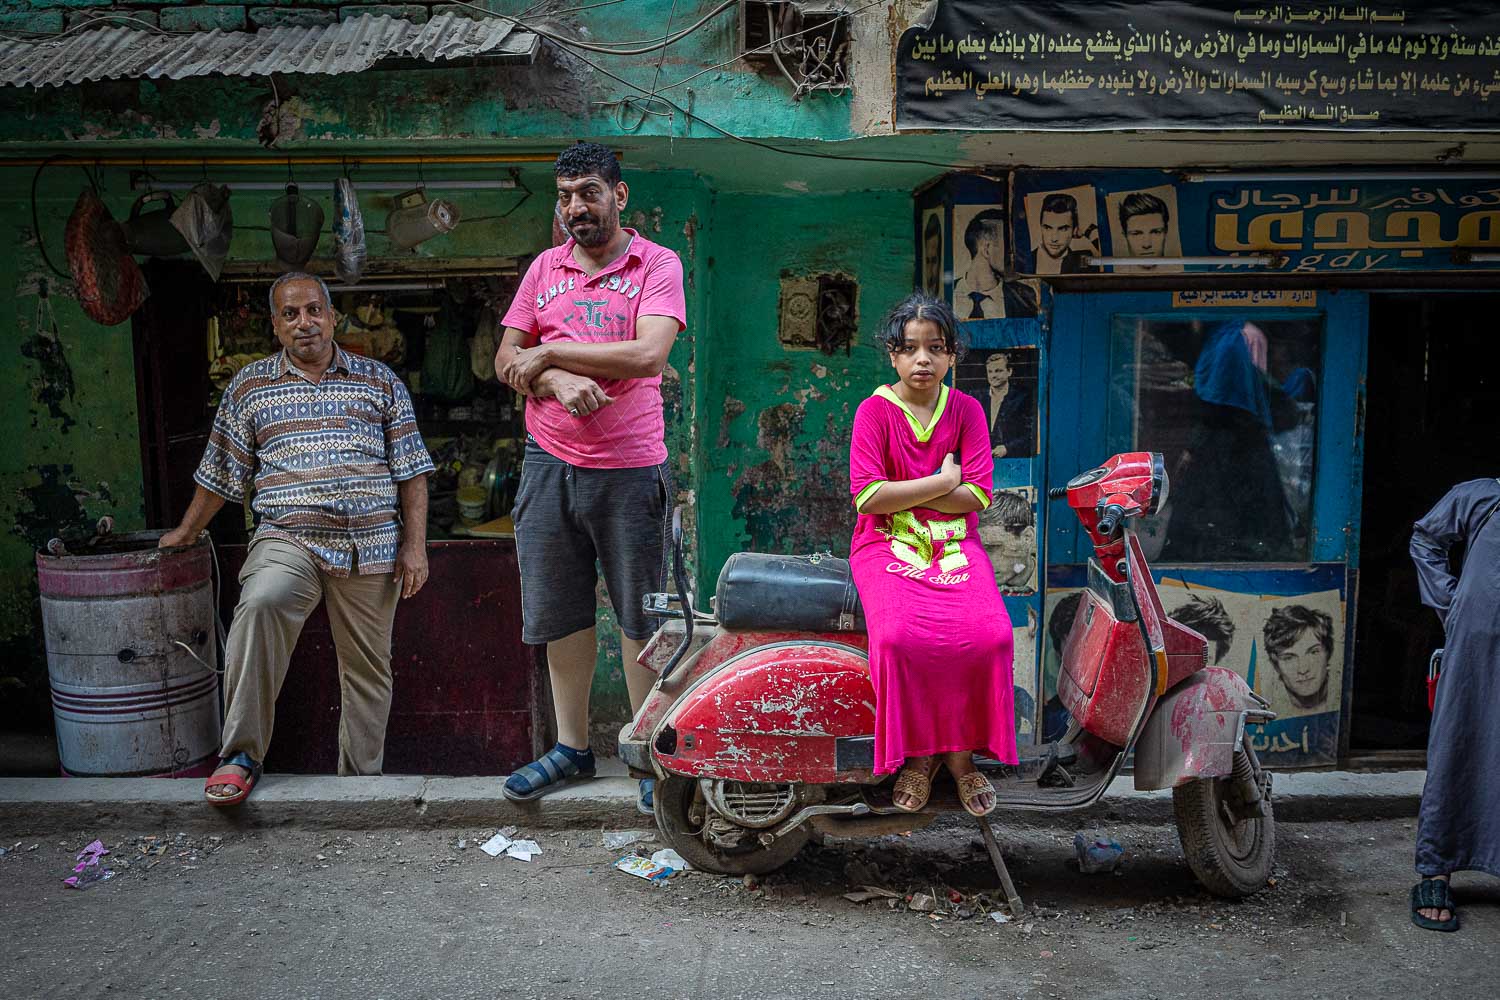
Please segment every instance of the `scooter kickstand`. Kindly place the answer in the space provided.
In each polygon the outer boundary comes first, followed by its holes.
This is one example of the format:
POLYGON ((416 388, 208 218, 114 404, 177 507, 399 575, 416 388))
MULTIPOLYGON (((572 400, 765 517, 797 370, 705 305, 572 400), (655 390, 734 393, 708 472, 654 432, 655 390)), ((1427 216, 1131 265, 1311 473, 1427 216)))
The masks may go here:
POLYGON ((1002 888, 1007 898, 1007 904, 1013 919, 1018 919, 1023 915, 1024 906, 1006 866, 992 828, 987 818, 977 818, 987 851, 1001 881, 1002 888))

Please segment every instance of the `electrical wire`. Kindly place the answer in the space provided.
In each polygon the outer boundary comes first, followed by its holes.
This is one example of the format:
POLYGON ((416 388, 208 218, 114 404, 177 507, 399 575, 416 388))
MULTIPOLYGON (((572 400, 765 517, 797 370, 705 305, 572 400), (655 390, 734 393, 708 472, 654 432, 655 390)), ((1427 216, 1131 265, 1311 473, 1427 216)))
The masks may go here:
POLYGON ((918 166, 931 166, 947 170, 968 169, 973 165, 916 158, 911 159, 852 155, 844 156, 781 147, 741 136, 659 94, 653 96, 637 84, 621 77, 582 55, 575 53, 578 58, 601 74, 614 80, 641 95, 665 103, 689 119, 699 122, 725 137, 754 147, 781 154, 809 158, 837 161, 879 163, 918 166))
MULTIPOLYGON (((664 93, 682 86, 703 75, 729 66, 741 60, 746 55, 770 52, 775 41, 747 50, 734 58, 713 66, 708 67, 689 76, 660 88, 657 93, 664 93)), ((824 23, 780 36, 776 41, 781 41, 824 29, 832 22, 824 23)), ((844 16, 850 17, 870 8, 883 4, 887 0, 873 0, 846 12, 844 16)))

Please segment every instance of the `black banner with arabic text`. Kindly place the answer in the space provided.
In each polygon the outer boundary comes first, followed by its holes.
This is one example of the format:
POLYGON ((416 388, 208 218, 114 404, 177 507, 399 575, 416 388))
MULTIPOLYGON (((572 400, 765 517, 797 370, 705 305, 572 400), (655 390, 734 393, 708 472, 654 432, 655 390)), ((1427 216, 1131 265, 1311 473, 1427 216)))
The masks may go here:
POLYGON ((1448 1, 1410 6, 1124 2, 1117 0, 1056 0, 1004 5, 982 0, 939 0, 930 26, 915 25, 902 35, 897 52, 897 129, 1060 130, 1148 128, 1484 131, 1500 128, 1500 4, 1448 1))

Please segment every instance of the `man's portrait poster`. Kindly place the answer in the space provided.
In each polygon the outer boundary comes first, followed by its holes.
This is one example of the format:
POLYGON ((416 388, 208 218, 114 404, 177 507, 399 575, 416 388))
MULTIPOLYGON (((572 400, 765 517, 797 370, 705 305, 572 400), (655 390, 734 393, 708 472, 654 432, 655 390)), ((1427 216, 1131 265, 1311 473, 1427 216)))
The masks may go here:
MULTIPOLYGON (((1140 190, 1110 193, 1106 197, 1106 212, 1111 244, 1109 256, 1119 258, 1172 258, 1182 256, 1176 193, 1170 184, 1140 190)), ((1182 270, 1181 265, 1168 263, 1158 265, 1144 264, 1112 265, 1114 273, 1150 273, 1182 270)))

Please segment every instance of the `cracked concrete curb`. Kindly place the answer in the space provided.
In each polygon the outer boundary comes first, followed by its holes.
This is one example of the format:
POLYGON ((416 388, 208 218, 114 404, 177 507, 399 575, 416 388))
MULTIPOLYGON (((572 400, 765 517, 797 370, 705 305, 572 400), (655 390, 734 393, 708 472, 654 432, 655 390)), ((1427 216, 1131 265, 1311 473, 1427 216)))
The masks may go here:
MULTIPOLYGON (((502 777, 354 777, 267 775, 246 804, 226 809, 212 808, 202 800, 203 779, 0 778, 0 837, 37 835, 112 827, 206 831, 287 826, 320 829, 496 827, 513 824, 529 830, 567 828, 628 828, 650 823, 635 811, 636 782, 622 776, 602 777, 568 787, 530 803, 513 803, 500 796, 502 777)), ((1425 771, 1375 773, 1331 772, 1275 774, 1274 782, 1275 816, 1282 823, 1415 817, 1425 771)), ((1171 792, 1135 792, 1128 777, 1117 779, 1101 802, 1090 809, 1063 813, 1019 812, 995 815, 998 826, 1074 826, 1079 823, 1171 823, 1171 792)))

